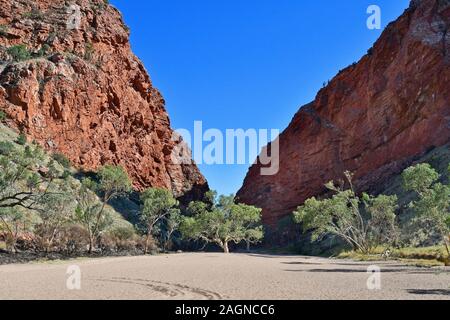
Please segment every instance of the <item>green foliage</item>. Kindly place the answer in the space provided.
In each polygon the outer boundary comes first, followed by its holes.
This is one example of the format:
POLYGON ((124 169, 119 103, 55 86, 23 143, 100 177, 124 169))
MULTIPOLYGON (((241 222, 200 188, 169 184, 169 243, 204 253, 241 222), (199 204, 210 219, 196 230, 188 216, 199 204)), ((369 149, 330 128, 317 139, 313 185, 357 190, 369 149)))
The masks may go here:
POLYGON ((377 198, 363 193, 364 206, 370 218, 367 224, 367 231, 370 242, 375 246, 382 244, 387 244, 389 245, 398 240, 399 230, 396 221, 396 211, 398 208, 397 204, 398 200, 397 196, 393 196, 379 195, 377 198))
POLYGON ((409 191, 413 191, 417 193, 417 199, 411 202, 410 207, 414 210, 417 215, 413 222, 421 227, 420 233, 424 236, 429 237, 436 233, 444 242, 450 258, 450 187, 439 182, 440 174, 428 164, 420 164, 409 168, 404 171, 403 176, 404 188, 409 191), (428 227, 423 228, 424 224, 428 227))
POLYGON ((164 247, 165 250, 167 250, 171 247, 173 239, 173 235, 179 228, 184 218, 183 217, 180 210, 174 209, 172 209, 167 217, 166 215, 165 224, 165 231, 163 239, 164 247))
POLYGON ((37 211, 40 219, 40 223, 36 227, 35 233, 38 247, 40 247, 43 251, 48 252, 50 251, 58 234, 61 232, 63 227, 72 221, 73 221, 76 204, 72 190, 65 180, 61 182, 61 183, 53 187, 54 191, 43 196, 40 200, 40 205, 37 211))
POLYGON ((141 200, 143 204, 142 207, 140 218, 142 228, 147 236, 144 252, 147 253, 148 247, 148 243, 151 238, 152 234, 157 223, 169 216, 175 216, 179 214, 178 203, 170 191, 163 189, 152 188, 143 192, 141 196, 141 200))
POLYGON ((178 201, 175 199, 170 191, 163 189, 158 189, 153 188, 151 189, 145 190, 141 196, 141 200, 143 203, 141 218, 146 222, 150 220, 155 220, 162 216, 169 214, 171 209, 178 205, 178 201))
POLYGON ((108 0, 104 0, 103 3, 99 2, 91 5, 92 10, 97 14, 101 13, 99 12, 105 11, 110 3, 110 1, 108 0))
POLYGON ((331 182, 326 185, 328 189, 336 193, 332 198, 321 200, 314 198, 309 199, 294 212, 294 220, 298 223, 302 223, 304 232, 312 230, 312 241, 321 240, 325 235, 332 234, 339 237, 348 243, 355 250, 368 253, 374 248, 381 244, 395 242, 396 234, 395 211, 397 208, 397 196, 383 196, 374 197, 364 194, 361 198, 356 195, 352 185, 352 174, 346 171, 345 175, 351 187, 347 191, 331 182))
POLYGON ((15 151, 15 147, 14 146, 11 142, 7 141, 0 141, 0 155, 6 156, 14 152, 15 151))
POLYGON ((43 57, 47 55, 48 55, 49 52, 51 48, 50 45, 46 44, 43 44, 39 50, 37 54, 39 57, 43 57))
MULTIPOLYGON (((444 248, 440 246, 436 246, 434 247, 419 247, 421 248, 411 247, 392 248, 388 251, 390 252, 389 259, 399 260, 406 264, 421 267, 429 267, 442 266, 445 261, 446 252, 444 248)), ((349 251, 341 252, 337 257, 341 259, 350 259, 360 261, 380 261, 386 253, 386 247, 378 247, 373 250, 372 254, 368 255, 353 251, 349 251)))
POLYGON ((98 172, 99 182, 97 183, 90 179, 83 179, 81 187, 78 194, 78 205, 76 209, 76 221, 80 223, 87 229, 89 237, 89 254, 93 250, 98 239, 102 233, 112 225, 113 219, 109 211, 105 207, 111 200, 118 197, 127 195, 131 190, 131 181, 123 167, 108 165, 101 168, 98 172), (102 197, 102 203, 99 202, 95 192, 101 193, 102 197))
POLYGON ((63 154, 59 153, 54 153, 56 154, 53 154, 52 158, 66 169, 69 169, 71 166, 70 160, 63 154))
POLYGON ((22 208, 16 207, 0 208, 0 229, 5 239, 7 249, 14 253, 18 251, 16 247, 17 241, 21 233, 28 232, 30 231, 31 219, 29 212, 27 212, 22 208))
POLYGON ((97 190, 103 193, 103 199, 106 204, 111 200, 118 197, 126 195, 131 192, 132 188, 131 181, 127 173, 123 167, 118 166, 106 165, 99 170, 98 175, 100 181, 97 190))
POLYGON ((7 36, 8 32, 8 27, 4 25, 0 25, 0 36, 7 36))
POLYGON ((31 211, 36 211, 42 208, 43 200, 50 192, 50 188, 52 181, 52 177, 42 177, 33 170, 42 159, 42 154, 40 149, 36 147, 16 148, 11 143, 5 142, 1 143, 2 152, 0 152, 0 226, 6 233, 9 250, 15 251, 15 243, 17 238, 21 232, 28 232, 24 221, 28 219, 31 211))
POLYGON ((136 235, 135 230, 131 227, 119 227, 115 228, 109 233, 118 239, 121 240, 126 240, 131 239, 136 235))
POLYGON ((35 207, 37 200, 44 194, 40 187, 46 183, 46 179, 36 174, 33 170, 42 157, 39 149, 35 147, 33 148, 29 147, 24 149, 15 148, 10 145, 4 143, 9 152, 4 154, 0 155, 0 208, 4 207, 11 208, 18 206, 31 209, 35 207))
MULTIPOLYGON (((222 196, 216 200, 211 207, 207 204, 194 202, 190 204, 189 211, 195 213, 193 216, 184 218, 181 224, 180 230, 184 238, 188 239, 204 241, 206 243, 214 243, 218 245, 223 249, 225 253, 229 253, 229 243, 232 242, 238 244, 244 241, 248 243, 257 243, 261 241, 263 237, 263 228, 261 225, 261 209, 241 204, 234 204, 234 196, 222 196)), ((210 194, 211 197, 216 194, 210 194)))
POLYGON ((27 138, 25 134, 21 133, 20 135, 19 133, 18 139, 17 137, 16 143, 23 146, 24 145, 27 143, 27 138))
POLYGON ((23 45, 16 45, 11 47, 7 49, 7 53, 12 57, 13 61, 18 62, 30 59, 31 58, 31 54, 28 50, 26 46, 22 44, 23 45))
POLYGON ((40 21, 44 19, 44 13, 38 9, 37 8, 33 8, 31 11, 27 12, 25 12, 22 16, 22 18, 36 20, 40 21))
MULTIPOLYGON (((96 248, 97 241, 112 229, 113 223, 117 223, 116 213, 103 202, 125 194, 131 189, 131 184, 126 174, 122 168, 114 167, 105 167, 100 170, 98 182, 88 179, 83 180, 81 184, 71 176, 70 172, 61 168, 54 159, 64 164, 64 158, 54 154, 53 159, 46 156, 43 149, 35 143, 23 146, 7 141, 0 141, 0 229, 1 239, 6 242, 7 249, 13 252, 17 251, 16 242, 20 238, 20 250, 33 250, 46 253, 56 251, 68 254, 77 254, 85 251, 87 244, 92 249, 96 248), (96 191, 101 195, 101 199, 97 196, 96 191)), ((114 234, 113 240, 116 250, 134 250, 140 246, 136 234, 132 231, 132 241, 124 240, 130 233, 124 232, 121 236, 114 234)), ((97 246, 103 252, 104 246, 97 246)), ((134 230, 130 224, 129 229, 134 230)))
POLYGON ((0 122, 4 121, 5 120, 7 116, 5 112, 1 110, 0 111, 0 122))
POLYGON ((92 61, 93 57, 95 53, 95 49, 92 43, 91 44, 90 42, 86 44, 84 58, 87 61, 92 61))
POLYGON ((440 177, 437 171, 431 167, 431 165, 424 163, 409 168, 404 171, 402 175, 404 188, 408 191, 414 191, 421 194, 427 191, 435 182, 439 180, 440 177))
POLYGON ((113 222, 112 218, 107 210, 105 210, 105 203, 99 202, 97 196, 92 190, 97 188, 97 184, 90 179, 87 178, 83 179, 81 187, 78 192, 77 199, 78 204, 75 210, 75 221, 83 225, 84 228, 88 231, 89 249, 90 254, 94 248, 96 240, 107 228, 111 226, 113 222))

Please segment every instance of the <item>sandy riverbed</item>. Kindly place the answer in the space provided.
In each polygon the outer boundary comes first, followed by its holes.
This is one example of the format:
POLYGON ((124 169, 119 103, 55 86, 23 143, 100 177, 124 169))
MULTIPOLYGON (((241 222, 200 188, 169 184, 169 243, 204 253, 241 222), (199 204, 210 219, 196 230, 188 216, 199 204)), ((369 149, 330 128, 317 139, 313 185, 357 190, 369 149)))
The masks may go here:
POLYGON ((0 266, 0 299, 251 299, 450 299, 450 268, 427 269, 404 266, 394 262, 381 262, 376 264, 381 267, 381 290, 368 290, 367 283, 369 276, 366 268, 375 263, 362 263, 344 260, 332 260, 308 257, 237 254, 194 253, 171 255, 142 257, 114 258, 20 265, 0 266), (66 270, 71 265, 79 265, 81 272, 81 290, 68 290, 66 284, 67 279, 66 270))

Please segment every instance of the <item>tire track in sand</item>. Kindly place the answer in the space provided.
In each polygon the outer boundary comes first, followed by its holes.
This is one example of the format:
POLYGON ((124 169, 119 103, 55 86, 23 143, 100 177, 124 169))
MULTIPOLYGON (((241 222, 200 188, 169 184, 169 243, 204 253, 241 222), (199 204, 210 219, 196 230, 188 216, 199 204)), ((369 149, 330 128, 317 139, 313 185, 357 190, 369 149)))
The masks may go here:
POLYGON ((173 299, 195 299, 218 300, 225 298, 220 294, 216 292, 212 291, 180 284, 144 279, 120 278, 111 278, 109 279, 93 279, 94 281, 110 283, 118 283, 131 285, 136 286, 140 286, 152 291, 163 295, 168 298, 173 299))

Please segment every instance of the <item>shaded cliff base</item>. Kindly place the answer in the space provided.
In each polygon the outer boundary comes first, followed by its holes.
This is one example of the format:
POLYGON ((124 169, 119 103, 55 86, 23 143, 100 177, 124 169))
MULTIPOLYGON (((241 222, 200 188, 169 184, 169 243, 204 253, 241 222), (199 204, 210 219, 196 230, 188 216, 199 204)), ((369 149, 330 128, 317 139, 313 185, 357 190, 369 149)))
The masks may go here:
MULTIPOLYGON (((266 233, 265 246, 269 251, 277 253, 290 253, 328 257, 337 256, 348 249, 344 243, 335 237, 331 236, 319 242, 311 242, 311 234, 302 235, 301 226, 295 224, 291 213, 286 213, 286 216, 279 221, 276 227, 266 226, 266 233)), ((405 191, 402 186, 402 170, 382 183, 376 188, 369 190, 369 193, 375 195, 381 194, 392 195, 397 195, 399 207, 398 216, 400 227, 406 226, 414 216, 412 210, 408 208, 408 205, 414 197, 414 193, 405 191)), ((442 182, 446 183, 450 181, 447 170, 450 160, 450 144, 430 150, 425 154, 405 161, 404 169, 412 165, 423 163, 428 163, 440 173, 442 182)), ((431 242, 426 245, 431 246, 435 244, 431 242)), ((325 197, 328 195, 321 195, 325 197)))

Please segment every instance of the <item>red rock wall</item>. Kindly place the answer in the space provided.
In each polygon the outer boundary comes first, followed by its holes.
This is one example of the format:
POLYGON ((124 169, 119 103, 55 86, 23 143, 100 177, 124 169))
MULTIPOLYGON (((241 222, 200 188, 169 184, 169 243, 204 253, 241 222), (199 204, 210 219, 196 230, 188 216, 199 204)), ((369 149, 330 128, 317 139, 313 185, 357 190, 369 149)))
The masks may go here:
POLYGON ((374 190, 389 177, 402 171, 414 157, 419 156, 434 147, 444 145, 450 141, 450 33, 450 2, 445 0, 413 1, 408 10, 396 21, 390 24, 368 54, 357 63, 340 72, 327 86, 320 91, 312 103, 301 108, 280 138, 280 172, 274 176, 260 176, 260 165, 254 165, 250 170, 238 195, 240 201, 263 208, 264 222, 274 226, 280 218, 288 215, 307 199, 325 193, 324 184, 329 181, 341 179, 344 171, 349 170, 355 173, 355 179, 360 190, 374 190))
POLYGON ((0 0, 0 25, 6 26, 0 34, 0 108, 10 116, 10 125, 22 130, 51 151, 64 153, 76 166, 85 170, 94 170, 107 163, 123 165, 132 177, 136 188, 141 189, 152 186, 170 189, 178 195, 207 189, 206 181, 195 165, 173 165, 170 158, 172 150, 177 143, 171 141, 172 132, 163 97, 153 85, 143 65, 130 50, 129 31, 122 21, 119 11, 102 0, 79 0, 75 1, 53 0, 0 0), (34 54, 32 59, 12 64, 6 48, 23 43, 34 54), (79 30, 67 29, 67 22, 72 13, 69 9, 69 4, 78 4, 81 10, 81 22, 79 30), (38 50, 47 48, 47 53, 39 55, 38 50))

